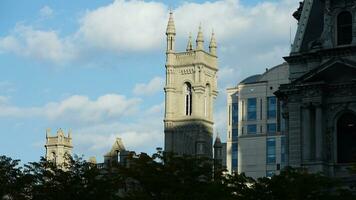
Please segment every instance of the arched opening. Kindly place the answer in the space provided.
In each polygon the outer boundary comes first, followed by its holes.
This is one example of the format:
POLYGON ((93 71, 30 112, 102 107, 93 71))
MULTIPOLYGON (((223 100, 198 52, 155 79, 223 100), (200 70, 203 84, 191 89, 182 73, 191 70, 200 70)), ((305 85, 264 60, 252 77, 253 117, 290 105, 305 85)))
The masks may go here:
POLYGON ((185 98, 185 113, 188 117, 189 116, 192 114, 192 89, 190 83, 185 83, 184 86, 185 96, 184 94, 185 98))
POLYGON ((351 113, 346 113, 339 118, 337 122, 337 153, 338 163, 349 163, 356 162, 356 115, 351 113))
POLYGON ((51 160, 55 163, 56 163, 56 159, 57 157, 55 152, 52 152, 52 156, 51 160))
POLYGON ((339 14, 337 18, 337 41, 338 45, 344 45, 351 44, 352 40, 352 16, 350 12, 344 11, 339 14))

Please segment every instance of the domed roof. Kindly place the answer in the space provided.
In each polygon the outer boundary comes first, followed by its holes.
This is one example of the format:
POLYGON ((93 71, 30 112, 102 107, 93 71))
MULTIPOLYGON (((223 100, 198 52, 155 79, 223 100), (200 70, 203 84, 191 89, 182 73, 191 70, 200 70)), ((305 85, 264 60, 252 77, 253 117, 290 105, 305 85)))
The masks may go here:
POLYGON ((258 82, 261 76, 261 74, 258 74, 250 76, 249 77, 240 82, 240 84, 247 84, 251 83, 258 82))

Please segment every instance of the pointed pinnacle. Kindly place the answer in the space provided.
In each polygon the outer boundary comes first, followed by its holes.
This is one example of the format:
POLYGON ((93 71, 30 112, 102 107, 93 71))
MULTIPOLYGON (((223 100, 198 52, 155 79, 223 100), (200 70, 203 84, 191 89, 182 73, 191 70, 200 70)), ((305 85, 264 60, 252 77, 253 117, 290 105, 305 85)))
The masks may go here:
POLYGON ((173 15, 172 11, 170 9, 170 14, 168 23, 166 31, 167 36, 169 34, 174 34, 175 36, 176 32, 175 27, 173 16, 173 15))

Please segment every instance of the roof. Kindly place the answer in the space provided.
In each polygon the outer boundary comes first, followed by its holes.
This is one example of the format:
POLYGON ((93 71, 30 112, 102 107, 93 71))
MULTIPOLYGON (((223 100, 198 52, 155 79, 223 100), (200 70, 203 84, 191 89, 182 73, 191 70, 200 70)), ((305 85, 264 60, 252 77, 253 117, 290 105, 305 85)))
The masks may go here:
POLYGON ((240 84, 247 84, 251 83, 258 82, 261 76, 261 74, 258 74, 250 76, 249 77, 240 82, 240 84))

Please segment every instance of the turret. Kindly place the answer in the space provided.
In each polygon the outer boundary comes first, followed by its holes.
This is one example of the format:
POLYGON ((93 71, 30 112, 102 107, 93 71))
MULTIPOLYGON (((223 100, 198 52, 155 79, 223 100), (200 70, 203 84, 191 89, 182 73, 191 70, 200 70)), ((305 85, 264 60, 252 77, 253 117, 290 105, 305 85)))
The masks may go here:
POLYGON ((210 43, 209 46, 209 50, 210 54, 214 55, 215 56, 216 56, 216 52, 217 46, 214 32, 213 30, 211 37, 210 43))
POLYGON ((175 48, 175 39, 176 33, 174 21, 173 17, 173 13, 171 12, 170 11, 170 15, 166 31, 167 41, 167 47, 166 51, 167 53, 171 53, 174 52, 175 48))
POLYGON ((204 39, 202 29, 200 24, 199 29, 196 41, 196 49, 199 50, 204 50, 204 39))
POLYGON ((186 51, 192 51, 193 50, 192 39, 191 33, 190 33, 187 46, 186 51))

